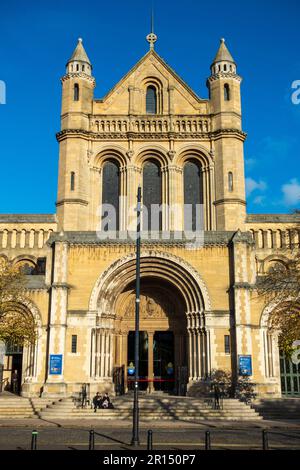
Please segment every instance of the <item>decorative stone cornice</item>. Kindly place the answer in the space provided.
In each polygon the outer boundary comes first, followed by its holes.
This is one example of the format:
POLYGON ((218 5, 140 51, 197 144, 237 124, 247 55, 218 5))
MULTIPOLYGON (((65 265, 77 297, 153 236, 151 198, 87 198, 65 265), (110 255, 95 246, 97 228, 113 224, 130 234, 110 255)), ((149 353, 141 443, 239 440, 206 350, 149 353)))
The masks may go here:
POLYGON ((233 72, 227 72, 221 71, 217 73, 210 76, 207 80, 210 82, 212 82, 221 79, 233 79, 239 82, 240 84, 242 81, 242 77, 233 72))
POLYGON ((71 285, 66 283, 52 283, 51 287, 55 289, 63 289, 67 290, 71 289, 71 285))
POLYGON ((239 129, 233 128, 225 128, 223 129, 219 129, 214 131, 210 133, 210 136, 215 140, 220 139, 218 138, 226 137, 230 136, 230 137, 234 136, 239 138, 240 140, 245 141, 248 134, 239 129))
MULTIPOLYGON (((64 236, 69 245, 92 246, 101 245, 105 246, 126 245, 130 245, 135 246, 134 232, 131 237, 127 231, 124 238, 124 232, 123 232, 117 232, 115 238, 102 239, 97 236, 97 232, 64 232, 64 236), (119 233, 123 236, 119 239, 119 233)), ((151 246, 155 247, 160 246, 177 245, 175 246, 185 247, 193 242, 189 239, 185 238, 184 232, 170 232, 168 238, 164 238, 164 232, 160 232, 157 237, 159 238, 151 239, 149 235, 146 239, 143 233, 141 234, 143 245, 147 245, 147 249, 151 246)), ((204 246, 228 246, 232 241, 232 239, 236 232, 230 231, 205 231, 203 235, 203 240, 204 246)), ((60 241, 59 233, 53 233, 47 242, 50 246, 53 242, 60 241)), ((241 234, 243 241, 253 243, 253 240, 249 232, 245 232, 241 234)))
POLYGON ((89 131, 82 129, 65 129, 58 132, 56 136, 58 142, 63 141, 65 138, 77 136, 81 138, 85 138, 91 140, 174 140, 172 139, 179 140, 191 139, 193 140, 206 139, 211 137, 211 133, 207 132, 197 133, 199 132, 185 132, 187 133, 180 132, 176 133, 166 132, 122 132, 97 132, 89 131))
POLYGON ((88 75, 83 72, 75 72, 73 73, 69 73, 60 78, 62 83, 70 79, 76 79, 78 78, 83 79, 90 82, 95 88, 96 84, 95 78, 88 75))
POLYGON ((243 289, 252 290, 256 288, 254 284, 251 284, 247 282, 237 282, 231 287, 234 289, 243 289))
POLYGON ((66 198, 56 202, 56 206, 60 206, 64 204, 78 204, 87 206, 88 205, 88 201, 82 199, 76 198, 72 199, 70 198, 66 198))
POLYGON ((248 135, 244 132, 235 128, 227 128, 225 129, 221 129, 211 132, 166 132, 135 132, 131 131, 127 132, 95 132, 82 129, 65 129, 58 132, 56 136, 58 142, 62 141, 67 138, 77 136, 81 138, 85 138, 91 140, 187 140, 211 139, 216 140, 225 137, 230 137, 234 136, 244 141, 248 135))
POLYGON ((247 214, 246 219, 246 223, 291 223, 295 224, 296 223, 300 223, 300 214, 294 213, 296 214, 247 214))
POLYGON ((226 203, 242 204, 242 205, 246 206, 246 201, 242 199, 238 198, 225 198, 214 201, 213 203, 215 206, 226 203))

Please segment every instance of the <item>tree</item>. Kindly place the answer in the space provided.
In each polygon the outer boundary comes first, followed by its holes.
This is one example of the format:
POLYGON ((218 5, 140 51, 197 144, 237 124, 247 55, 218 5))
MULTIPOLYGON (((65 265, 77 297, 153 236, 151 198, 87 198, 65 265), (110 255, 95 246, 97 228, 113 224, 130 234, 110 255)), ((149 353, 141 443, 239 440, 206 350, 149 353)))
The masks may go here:
POLYGON ((35 322, 31 314, 30 316, 24 307, 24 295, 26 284, 26 278, 19 266, 14 265, 5 258, 1 257, 0 260, 0 341, 22 346, 27 343, 34 343, 36 336, 35 322))
POLYGON ((278 262, 274 263, 266 274, 258 278, 257 284, 258 294, 262 296, 267 304, 273 305, 270 313, 269 326, 269 330, 279 332, 279 347, 289 358, 293 351, 292 343, 296 340, 300 340, 300 254, 299 247, 292 251, 292 256, 286 263, 278 262))

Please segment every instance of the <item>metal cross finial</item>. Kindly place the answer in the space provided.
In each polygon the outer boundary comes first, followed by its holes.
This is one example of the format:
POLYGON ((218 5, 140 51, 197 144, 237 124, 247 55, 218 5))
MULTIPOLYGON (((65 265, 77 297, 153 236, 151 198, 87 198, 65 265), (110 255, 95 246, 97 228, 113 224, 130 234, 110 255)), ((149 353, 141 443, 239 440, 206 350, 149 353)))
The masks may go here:
POLYGON ((154 32, 154 18, 153 7, 152 5, 151 22, 151 30, 150 34, 147 35, 146 38, 150 45, 150 50, 154 50, 154 44, 157 40, 157 37, 155 33, 154 32))

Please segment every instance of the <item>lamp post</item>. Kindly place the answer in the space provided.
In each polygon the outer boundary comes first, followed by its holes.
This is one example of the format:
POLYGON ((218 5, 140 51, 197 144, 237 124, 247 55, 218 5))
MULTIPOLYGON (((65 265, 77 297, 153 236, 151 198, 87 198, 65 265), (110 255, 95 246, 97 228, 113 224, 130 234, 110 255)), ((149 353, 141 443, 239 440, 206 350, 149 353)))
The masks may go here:
POLYGON ((133 419, 133 423, 132 438, 131 445, 136 446, 140 445, 139 438, 139 405, 138 401, 139 375, 139 321, 140 299, 140 256, 141 234, 141 227, 140 223, 141 213, 141 188, 139 185, 137 196, 137 227, 136 250, 136 292, 135 315, 135 369, 134 392, 133 419))

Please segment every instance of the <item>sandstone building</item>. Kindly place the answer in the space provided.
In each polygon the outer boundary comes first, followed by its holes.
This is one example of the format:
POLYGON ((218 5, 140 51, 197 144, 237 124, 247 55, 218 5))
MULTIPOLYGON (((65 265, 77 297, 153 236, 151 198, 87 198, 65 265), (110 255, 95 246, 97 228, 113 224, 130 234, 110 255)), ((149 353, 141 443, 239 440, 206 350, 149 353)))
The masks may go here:
MULTIPOLYGON (((95 80, 91 64, 80 38, 62 79, 61 129, 57 134, 60 150, 56 214, 0 215, 0 255, 24 266, 28 280, 27 297, 16 308, 16 314, 31 315, 36 319, 38 337, 35 347, 16 348, 12 345, 7 346, 4 364, 4 375, 10 382, 12 370, 19 369, 23 396, 66 396, 78 391, 82 383, 88 383, 91 391, 115 390, 115 382, 124 380, 125 391, 129 386, 132 369, 135 296, 135 242, 129 231, 134 231, 137 188, 141 185, 145 208, 155 204, 162 205, 156 233, 144 215, 141 261, 141 387, 149 392, 168 388, 172 390, 186 382, 188 389, 206 380, 215 369, 231 370, 234 375, 240 374, 243 366, 254 382, 260 396, 300 395, 299 372, 280 357, 277 338, 267 330, 269 310, 257 296, 254 288, 257 276, 263 274, 275 262, 283 262, 300 241, 299 234, 292 232, 297 215, 246 214, 243 146, 246 136, 242 129, 241 112, 241 81, 236 64, 222 39, 208 78, 209 99, 200 99, 154 50, 155 35, 149 34, 150 51, 101 100, 94 97, 95 80), (183 204, 203 207, 203 243, 191 244, 185 232, 187 222, 183 204), (112 205, 116 211, 116 234, 106 230, 99 209, 103 203, 112 205)), ((194 227, 194 210, 190 219, 194 227)))

